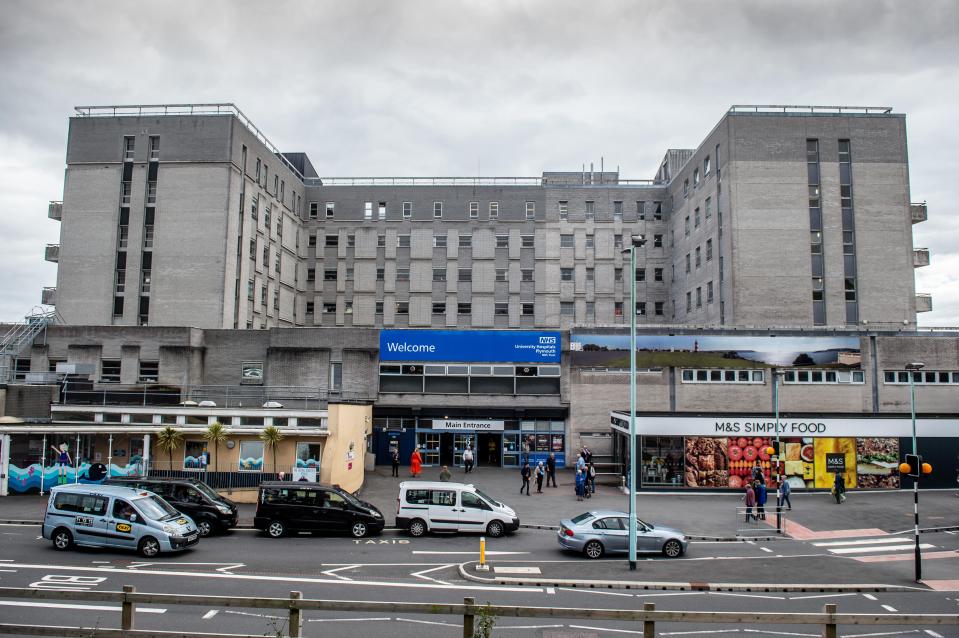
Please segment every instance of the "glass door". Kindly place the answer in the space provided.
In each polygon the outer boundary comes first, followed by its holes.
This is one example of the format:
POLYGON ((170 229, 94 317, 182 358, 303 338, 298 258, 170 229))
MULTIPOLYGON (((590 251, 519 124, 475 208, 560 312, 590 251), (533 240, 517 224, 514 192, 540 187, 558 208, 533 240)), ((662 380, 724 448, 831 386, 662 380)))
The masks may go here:
POLYGON ((520 434, 503 434, 503 466, 518 467, 520 462, 520 434))
POLYGON ((423 465, 434 466, 439 464, 440 460, 440 443, 441 437, 439 432, 417 432, 417 444, 420 449, 423 465))
MULTIPOLYGON (((474 446, 473 435, 468 433, 458 433, 454 435, 454 465, 459 467, 463 465, 463 453, 468 446, 474 446)), ((474 454, 475 452, 475 445, 474 447, 474 454)))

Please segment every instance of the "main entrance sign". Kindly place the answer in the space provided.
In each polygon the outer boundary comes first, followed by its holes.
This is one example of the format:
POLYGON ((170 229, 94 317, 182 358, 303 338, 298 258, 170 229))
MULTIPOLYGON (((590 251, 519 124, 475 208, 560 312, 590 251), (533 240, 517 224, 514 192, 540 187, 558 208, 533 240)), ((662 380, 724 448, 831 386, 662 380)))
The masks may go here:
POLYGON ((381 330, 380 335, 380 361, 433 361, 456 362, 560 363, 561 333, 554 332, 498 330, 477 331, 417 330, 381 330))

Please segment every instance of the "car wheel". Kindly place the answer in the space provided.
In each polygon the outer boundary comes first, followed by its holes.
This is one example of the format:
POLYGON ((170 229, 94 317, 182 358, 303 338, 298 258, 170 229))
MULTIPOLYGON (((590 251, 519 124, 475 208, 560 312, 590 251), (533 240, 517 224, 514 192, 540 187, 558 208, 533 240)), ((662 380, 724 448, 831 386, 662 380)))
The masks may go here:
POLYGON ((410 535, 414 537, 420 537, 424 535, 427 531, 427 527, 424 521, 420 519, 413 519, 409 524, 408 530, 410 535))
POLYGON ((599 558, 603 555, 604 551, 603 545, 598 541, 593 540, 588 542, 584 547, 584 553, 588 558, 593 559, 599 558))
POLYGON ((213 532, 213 525, 209 521, 205 520, 200 520, 197 524, 197 529, 201 537, 206 537, 210 536, 213 532))
POLYGON ((366 524, 362 522, 357 522, 352 525, 351 532, 352 536, 356 538, 360 538, 364 537, 368 533, 368 529, 366 524))
POLYGON ((268 535, 273 538, 279 538, 285 535, 286 531, 285 523, 275 520, 270 522, 267 531, 268 535))
POLYGON ((160 545, 158 540, 152 537, 145 537, 139 542, 138 551, 142 557, 152 558, 160 553, 160 545))
POLYGON ((504 527, 502 523, 497 520, 492 520, 487 526, 486 532, 489 537, 496 538, 501 537, 504 533, 504 527))
POLYGON ((671 539, 665 543, 662 550, 664 555, 668 558, 676 558, 682 555, 683 551, 681 543, 675 539, 671 539))
POLYGON ((53 545, 56 550, 64 551, 70 549, 74 543, 72 534, 66 529, 60 528, 53 533, 52 538, 53 545))

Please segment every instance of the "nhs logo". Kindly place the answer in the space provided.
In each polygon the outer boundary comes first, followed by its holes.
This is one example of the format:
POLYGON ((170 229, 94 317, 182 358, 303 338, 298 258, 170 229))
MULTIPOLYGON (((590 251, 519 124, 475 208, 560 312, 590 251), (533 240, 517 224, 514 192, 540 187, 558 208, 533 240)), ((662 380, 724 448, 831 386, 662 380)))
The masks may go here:
POLYGON ((553 336, 539 336, 539 345, 555 345, 557 342, 557 337, 553 336))

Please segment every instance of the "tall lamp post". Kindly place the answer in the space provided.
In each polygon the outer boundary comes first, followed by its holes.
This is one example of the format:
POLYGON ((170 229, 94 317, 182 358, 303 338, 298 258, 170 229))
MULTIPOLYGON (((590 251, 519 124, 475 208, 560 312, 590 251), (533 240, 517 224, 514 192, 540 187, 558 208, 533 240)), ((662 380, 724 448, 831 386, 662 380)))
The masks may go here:
POLYGON ((630 411, 629 436, 629 570, 635 570, 637 565, 637 527, 636 504, 636 376, 636 299, 637 295, 636 284, 636 249, 644 246, 646 242, 645 236, 640 234, 630 236, 630 246, 622 252, 630 252, 630 275, 631 279, 630 306, 631 319, 630 326, 630 411))
MULTIPOLYGON (((915 579, 918 583, 921 579, 921 555, 919 533, 919 498, 918 491, 919 477, 922 473, 921 462, 920 467, 915 469, 916 473, 913 484, 914 498, 914 541, 915 579)), ((910 398, 912 433, 912 453, 918 460, 916 426, 915 389, 915 374, 924 367, 924 363, 920 362, 907 363, 905 367, 909 373, 910 383, 910 398)))
POLYGON ((779 385, 779 380, 783 372, 774 368, 773 367, 772 372, 774 380, 774 404, 775 414, 776 442, 775 479, 777 482, 776 499, 777 497, 776 520, 777 533, 782 533, 781 517, 782 501, 782 482, 783 474, 780 470, 780 460, 783 454, 780 440, 779 385))

